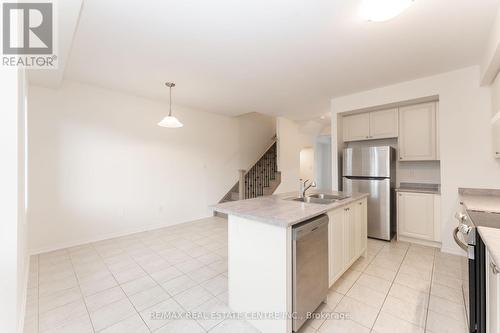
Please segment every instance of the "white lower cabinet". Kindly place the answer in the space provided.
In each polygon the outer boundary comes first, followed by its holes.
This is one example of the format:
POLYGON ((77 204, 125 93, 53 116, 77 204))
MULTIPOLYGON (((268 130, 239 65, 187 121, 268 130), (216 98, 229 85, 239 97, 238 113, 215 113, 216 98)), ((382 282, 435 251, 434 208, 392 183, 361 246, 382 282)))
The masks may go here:
POLYGON ((500 284, 500 278, 499 269, 491 257, 489 252, 486 251, 486 287, 486 333, 496 333, 500 332, 500 284))
POLYGON ((397 201, 397 231, 398 239, 408 241, 415 240, 419 240, 427 245, 433 245, 432 243, 440 242, 440 225, 439 221, 440 203, 440 195, 429 193, 407 192, 398 192, 397 201))
POLYGON ((342 208, 328 212, 329 220, 329 226, 328 230, 329 234, 328 244, 329 252, 329 276, 330 286, 333 282, 343 272, 345 264, 344 263, 344 209, 342 208))
POLYGON ((328 236, 329 240, 329 278, 330 286, 365 252, 367 245, 367 203, 366 199, 362 199, 346 206, 338 208, 328 212, 329 220, 328 236))

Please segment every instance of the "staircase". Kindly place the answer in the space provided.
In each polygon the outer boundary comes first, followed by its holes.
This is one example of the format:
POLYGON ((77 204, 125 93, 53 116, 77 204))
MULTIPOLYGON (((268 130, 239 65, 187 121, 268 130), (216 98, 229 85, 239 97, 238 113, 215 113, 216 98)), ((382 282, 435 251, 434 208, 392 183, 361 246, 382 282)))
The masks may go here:
MULTIPOLYGON (((273 194, 281 182, 281 174, 277 169, 277 143, 275 138, 273 138, 273 142, 256 163, 249 170, 239 170, 240 175, 239 180, 221 200, 219 203, 246 199, 273 194)), ((224 214, 217 213, 216 215, 220 216, 224 214)))

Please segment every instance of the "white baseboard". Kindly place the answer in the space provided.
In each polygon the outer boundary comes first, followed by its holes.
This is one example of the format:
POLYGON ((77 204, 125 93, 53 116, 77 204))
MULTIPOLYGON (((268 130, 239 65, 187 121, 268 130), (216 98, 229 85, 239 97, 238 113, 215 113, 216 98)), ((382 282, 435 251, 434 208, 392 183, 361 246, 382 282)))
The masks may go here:
POLYGON ((420 245, 433 247, 437 248, 441 248, 441 242, 423 240, 410 237, 402 236, 398 235, 397 238, 398 241, 400 241, 417 244, 420 245))
POLYGON ((29 250, 29 255, 35 255, 67 248, 86 244, 109 239, 119 237, 126 236, 131 234, 163 228, 197 220, 206 218, 213 217, 212 215, 204 215, 193 219, 188 221, 183 221, 171 223, 167 223, 151 224, 140 227, 132 228, 123 231, 112 233, 97 235, 91 237, 79 239, 67 242, 61 242, 54 245, 46 246, 29 250))
POLYGON ((440 251, 446 253, 460 256, 464 257, 467 256, 467 253, 459 248, 451 247, 442 247, 440 251))

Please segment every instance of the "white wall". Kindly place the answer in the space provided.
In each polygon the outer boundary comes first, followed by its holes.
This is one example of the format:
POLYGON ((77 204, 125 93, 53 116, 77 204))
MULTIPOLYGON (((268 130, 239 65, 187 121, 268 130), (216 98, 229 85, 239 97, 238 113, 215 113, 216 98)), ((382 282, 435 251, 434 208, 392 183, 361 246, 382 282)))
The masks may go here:
POLYGON ((262 114, 252 112, 237 117, 239 124, 239 137, 240 157, 239 168, 247 170, 256 163, 267 149, 272 144, 273 138, 276 134, 276 118, 262 114))
POLYGON ((304 180, 308 180, 306 179, 313 180, 314 178, 314 150, 311 146, 306 148, 302 148, 300 151, 300 178, 304 180))
MULTIPOLYGON (((464 69, 375 89, 337 98, 332 99, 331 103, 332 111, 332 128, 336 129, 337 113, 395 102, 430 96, 439 95, 440 151, 441 155, 442 231, 442 241, 443 251, 458 253, 463 253, 454 243, 451 232, 456 225, 453 215, 457 208, 458 202, 458 187, 469 187, 500 188, 500 161, 493 159, 492 134, 490 122, 491 112, 490 89, 486 87, 481 87, 479 82, 480 72, 479 67, 470 67, 464 69)), ((337 145, 332 143, 332 156, 334 156, 333 173, 334 189, 338 186, 336 177, 338 170, 336 159, 337 155, 337 145)))
MULTIPOLYGON (((314 149, 314 177, 317 184, 317 190, 332 191, 332 158, 331 154, 332 150, 331 143, 331 136, 329 131, 327 135, 321 135, 316 138, 316 143, 314 149)), ((330 131, 330 128, 327 129, 330 131)))
POLYGON ((487 44, 485 48, 484 54, 481 65, 481 76, 480 81, 482 85, 489 85, 491 84, 500 68, 500 6, 497 11, 495 20, 490 32, 487 44))
POLYGON ((300 171, 300 151, 302 147, 302 139, 299 131, 299 127, 297 123, 286 118, 278 117, 276 122, 277 126, 278 150, 278 170, 281 171, 281 182, 276 191, 276 193, 283 193, 293 191, 298 191, 299 187, 300 171))
POLYGON ((295 192, 299 190, 299 180, 301 178, 301 165, 300 158, 301 150, 305 148, 314 148, 316 144, 316 139, 322 132, 326 126, 322 123, 314 121, 294 121, 279 116, 276 121, 278 144, 278 170, 282 173, 280 186, 277 188, 276 193, 295 192))
POLYGON ((26 228, 24 190, 24 162, 25 158, 24 141, 24 120, 25 80, 24 71, 13 68, 1 68, 0 73, 0 89, 1 93, 0 104, 0 149, 2 153, 2 162, 0 166, 0 221, 0 285, 0 332, 11 332, 22 331, 27 273, 28 259, 26 249, 26 228))
POLYGON ((500 75, 497 75, 492 85, 491 84, 492 102, 492 109, 491 107, 492 114, 492 118, 498 113, 500 113, 500 75))
POLYGON ((212 215, 208 206, 218 202, 237 181, 240 156, 238 119, 199 111, 173 107, 174 113, 186 126, 177 130, 158 127, 157 123, 168 111, 166 103, 159 102, 75 82, 65 81, 60 89, 55 90, 34 86, 30 86, 29 109, 29 166, 30 188, 29 196, 30 248, 31 252, 40 252, 151 228, 183 222, 212 215))

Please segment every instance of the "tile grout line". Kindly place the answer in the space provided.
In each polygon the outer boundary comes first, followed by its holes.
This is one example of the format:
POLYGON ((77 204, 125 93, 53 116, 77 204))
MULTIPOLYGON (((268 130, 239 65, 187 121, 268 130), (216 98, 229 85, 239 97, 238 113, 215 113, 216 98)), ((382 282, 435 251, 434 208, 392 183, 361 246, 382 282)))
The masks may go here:
MULTIPOLYGON (((144 323, 149 331, 152 332, 151 330, 142 317, 136 307, 125 292, 121 286, 121 285, 116 279, 114 275, 110 270, 107 264, 102 256, 99 252, 94 245, 95 242, 89 244, 94 250, 101 259, 106 267, 106 270, 110 273, 117 284, 117 285, 123 292, 134 308, 136 312, 144 323)), ((145 270, 141 264, 136 261, 136 259, 125 251, 124 250, 124 254, 129 258, 143 270, 145 274, 149 277, 161 288, 168 294, 172 300, 184 310, 187 312, 182 305, 180 305, 174 297, 163 288, 161 284, 157 281, 145 270)), ((160 257, 165 260, 167 260, 155 250, 151 248, 144 243, 143 239, 140 238, 142 237, 138 237, 134 239, 138 241, 149 250, 153 252, 160 257)), ((117 286, 113 286, 102 291, 104 291, 109 290, 116 287, 117 286)), ((187 252, 181 249, 174 246, 176 249, 187 253, 187 252)), ((156 305, 162 302, 163 301, 159 301, 159 302, 152 305, 151 306, 151 307, 156 305)), ((169 263, 171 265, 168 267, 173 267, 177 269, 177 268, 173 266, 176 266, 169 263)), ((120 248, 123 252, 123 246, 119 245, 120 248)), ((183 274, 187 276, 187 274, 181 271, 183 274)), ((203 265, 202 267, 208 266, 209 264, 207 265, 203 265)), ((165 242, 162 238, 161 241, 165 243, 165 242)), ((222 274, 223 273, 216 275, 218 276, 222 274)), ((129 282, 134 281, 132 280, 130 281, 126 281, 129 282)), ((126 319, 132 317, 131 315, 130 317, 124 319, 126 319)), ((195 258, 190 257, 194 260, 195 258)), ((168 323, 164 325, 164 326, 168 324, 168 323)), ((197 324, 201 327, 198 323, 197 324)), ((112 304, 116 302, 111 303, 112 304)))
MULTIPOLYGON (((192 259, 195 260, 203 264, 198 268, 207 268, 211 269, 209 266, 217 262, 227 260, 227 257, 214 252, 224 248, 223 246, 213 249, 209 249, 202 245, 196 243, 190 239, 183 236, 179 236, 183 240, 191 242, 196 245, 204 248, 207 253, 205 254, 213 254, 219 257, 221 260, 216 260, 210 263, 205 263, 189 255, 189 253, 183 249, 179 248, 174 245, 174 248, 185 253, 192 259)), ((82 291, 79 278, 76 272, 72 257, 69 248, 65 248, 64 251, 68 256, 71 264, 73 276, 75 276, 82 299, 86 308, 93 331, 95 332, 95 328, 90 317, 90 313, 85 301, 85 297, 82 291)), ((183 306, 178 303, 173 296, 164 289, 162 285, 155 280, 147 271, 145 271, 142 265, 136 261, 136 259, 123 249, 123 242, 118 242, 118 246, 122 252, 143 270, 145 274, 149 277, 170 296, 179 307, 185 310, 183 306)), ((110 270, 107 264, 101 254, 97 249, 95 245, 98 242, 86 243, 96 254, 102 261, 107 270, 113 277, 115 281, 130 302, 134 308, 137 314, 139 314, 137 309, 123 289, 112 272, 110 270)), ((222 277, 227 279, 225 272, 221 272, 210 278, 201 282, 198 282, 192 279, 196 284, 196 286, 200 286, 204 290, 211 295, 211 298, 197 306, 200 306, 214 299, 223 303, 226 303, 218 297, 224 293, 220 293, 216 295, 204 288, 201 284, 217 277, 222 277)), ((153 253, 166 261, 170 266, 168 267, 175 267, 177 270, 176 264, 171 264, 163 256, 153 249, 144 244, 144 240, 139 236, 133 239, 136 240, 153 253)), ((38 271, 37 274, 37 304, 39 304, 39 267, 40 263, 38 259, 37 264, 38 271)), ((94 293, 88 296, 94 295, 114 288, 117 286, 113 286, 104 290, 94 293)), ((188 274, 183 271, 179 270, 183 276, 190 278, 188 274)), ((207 331, 197 322, 197 324, 203 331, 207 331)), ((222 322, 209 329, 211 330, 223 323, 222 322)), ((39 311, 37 311, 37 323, 39 320, 39 311)), ((213 237, 216 235, 212 234, 206 237, 213 237)), ((147 330, 151 331, 146 323, 147 330)), ((163 243, 167 242, 160 238, 163 243)), ((70 288, 64 289, 69 291, 70 288)), ((124 321, 130 317, 123 319, 124 321)), ((145 323, 142 317, 141 320, 145 323)), ((37 326, 37 331, 40 329, 37 326)), ((110 304, 116 303, 114 301, 110 304)), ((111 326, 116 324, 115 322, 111 326)), ((109 328, 110 326, 103 329, 109 328)), ((182 233, 178 234, 182 235, 182 233)), ((129 282, 134 280, 130 280, 129 282)), ((155 304, 161 303, 159 302, 155 304)))
MULTIPOLYGON (((91 243, 91 245, 94 250, 101 259, 106 267, 106 269, 111 275, 117 284, 117 285, 123 293, 134 309, 136 313, 140 318, 150 333, 151 332, 152 332, 148 325, 146 323, 133 303, 123 289, 116 278, 110 270, 104 259, 96 248, 95 249, 94 243, 91 243)), ((108 328, 122 321, 132 317, 134 315, 130 315, 132 316, 123 319, 118 322, 114 323, 109 326, 102 329, 103 330, 108 328)), ((119 302, 120 300, 113 302, 109 304, 113 304, 119 302)), ((106 290, 111 289, 116 287, 111 287, 106 290)))
POLYGON ((434 272, 436 261, 436 250, 434 250, 432 271, 431 272, 431 278, 429 290, 428 295, 427 306, 425 319, 424 326, 424 332, 428 331, 427 330, 427 325, 429 312, 430 310, 429 309, 431 294, 433 284, 434 276, 434 272))
MULTIPOLYGON (((136 259, 125 251, 125 254, 136 264, 143 270, 145 274, 153 280, 159 287, 163 289, 170 298, 186 312, 189 312, 180 304, 177 301, 167 290, 146 271, 140 263, 136 261, 136 259)), ((94 248, 94 249, 102 260, 107 269, 113 277, 126 296, 129 300, 134 308, 141 318, 146 325, 147 329, 151 331, 143 319, 139 312, 135 306, 116 279, 113 274, 108 268, 106 263, 98 251, 94 248)), ((140 237, 136 239, 149 250, 154 252, 157 255, 168 262, 170 265, 169 267, 173 267, 178 269, 175 264, 171 264, 161 255, 155 250, 146 245, 140 237)), ((196 286, 199 286, 205 290, 213 296, 210 300, 208 300, 199 305, 200 306, 215 298, 220 301, 220 299, 201 286, 202 283, 219 276, 224 273, 219 273, 214 277, 200 283, 196 282, 196 286)), ((189 257, 189 255, 186 251, 181 249, 174 246, 174 248, 181 251, 186 253, 189 257)), ((206 331, 199 323, 195 320, 196 324, 202 329, 206 331)), ((189 277, 187 274, 180 270, 179 271, 183 274, 180 276, 185 276, 189 277)), ((199 268, 207 267, 211 264, 206 264, 202 263, 204 264, 199 268)), ((160 301, 150 306, 151 307, 156 305, 164 301, 160 301)), ((207 249, 206 248, 207 252, 214 253, 207 249)), ((174 278, 163 282, 167 282, 176 278, 174 278)), ((105 290, 111 289, 116 287, 111 287, 105 290)), ((191 259, 197 259, 190 256, 191 259)), ((184 238, 184 239, 189 241, 189 239, 184 238)), ((166 242, 163 239, 162 242, 166 242)), ((185 292, 183 291, 177 294, 185 292)), ((164 326, 168 324, 167 322, 164 326)))
POLYGON ((411 246, 411 243, 406 249, 405 253, 402 259, 400 265, 399 263, 398 269, 396 272, 396 274, 391 282, 391 284, 386 294, 375 319, 370 329, 370 332, 373 332, 374 330, 375 325, 378 319, 389 294, 393 286, 398 275, 402 265, 404 261, 411 246))
MULTIPOLYGON (((216 277, 220 276, 225 273, 220 273, 213 277, 200 283, 190 278, 188 274, 180 270, 183 274, 180 276, 186 276, 197 284, 195 285, 198 286, 205 290, 213 296, 212 298, 208 300, 197 306, 198 307, 208 302, 214 298, 220 301, 220 300, 217 296, 219 295, 214 295, 209 291, 204 288, 201 284, 216 277)), ((178 303, 174 296, 182 293, 192 288, 184 290, 174 295, 170 294, 162 285, 163 284, 158 282, 148 273, 150 272, 145 271, 147 275, 161 287, 185 312, 189 312, 182 305, 178 303)), ((156 254, 168 262, 168 260, 166 259, 155 250, 152 249, 145 244, 142 239, 138 239, 141 243, 156 254)), ((207 332, 210 330, 207 330, 198 323, 198 321, 194 320, 196 323, 203 331, 207 332)), ((186 253, 189 257, 189 255, 186 251, 174 246, 176 249, 186 253)), ((144 269, 140 263, 136 262, 134 258, 131 259, 144 270, 144 269)), ((224 320, 219 323, 210 329, 211 330, 220 325, 224 320)), ((202 263, 204 264, 199 268, 207 267, 211 264, 206 264, 202 263)), ((201 245, 197 245, 206 249, 209 253, 214 253, 201 245)), ((179 269, 174 264, 169 267, 173 267, 179 269)), ((162 282, 164 283, 175 279, 175 278, 162 282)), ((198 261, 197 259, 190 256, 190 258, 198 261)), ((189 239, 183 238, 186 240, 190 241, 189 239)), ((166 243, 163 239, 162 241, 166 243)))
MULTIPOLYGON (((110 270, 107 263, 99 252, 94 245, 96 242, 87 244, 95 251, 95 253, 99 256, 107 270, 113 278, 117 284, 117 285, 105 289, 94 293, 87 296, 92 296, 102 292, 104 292, 117 287, 118 286, 123 291, 125 295, 141 318, 141 319, 145 324, 147 328, 151 331, 140 315, 139 311, 137 309, 128 296, 121 287, 121 285, 116 279, 113 274, 110 270)), ((173 299, 181 308, 187 312, 177 301, 174 297, 163 288, 160 283, 153 278, 147 271, 145 271, 141 264, 137 262, 134 258, 125 251, 124 250, 124 254, 140 267, 144 272, 148 276, 161 288, 166 292, 169 297, 173 299)), ((163 259, 166 259, 162 256, 156 250, 152 249, 145 244, 142 239, 138 238, 136 239, 143 244, 147 249, 153 252, 157 255, 163 259)), ((196 282, 196 286, 201 286, 205 291, 206 289, 200 284, 214 278, 220 276, 224 274, 224 272, 219 274, 207 280, 200 283, 196 282)), ((220 301, 222 301, 217 297, 220 295, 214 295, 207 290, 213 297, 211 298, 215 298, 220 301)), ((199 268, 207 267, 212 263, 208 264, 204 264, 199 268)), ((179 270, 183 274, 181 275, 189 277, 187 273, 179 270)), ((181 249, 174 246, 175 249, 185 252, 187 255, 187 252, 181 249)), ((173 265, 169 263, 170 267, 178 268, 173 265)), ((207 249, 206 249, 206 252, 215 253, 207 249)), ((158 305, 161 301, 154 304, 150 306, 158 305)), ((120 248, 123 252, 123 246, 119 245, 120 248)), ((117 303, 119 301, 116 301, 109 304, 117 303)), ((77 278, 78 284, 79 282, 78 276, 77 278)), ((83 292, 81 292, 84 299, 83 292)), ((199 305, 204 304, 210 300, 199 305)), ((72 266, 75 273, 73 264, 72 266)), ((67 251, 69 249, 63 249, 67 251)), ((189 257, 193 259, 197 258, 189 257)), ((130 318, 128 317, 123 320, 130 318)), ((206 329, 200 327, 204 330, 206 329)), ((132 280, 127 282, 134 281, 132 280)), ((109 328, 107 327, 102 329, 109 328)), ((169 281, 173 279, 167 280, 169 281)), ((70 289, 72 288, 67 288, 70 289)), ((81 291, 81 287, 80 290, 81 291)))
MULTIPOLYGON (((373 257, 368 263, 366 267, 362 270, 357 272, 360 272, 360 275, 355 279, 353 283, 348 289, 345 294, 340 293, 342 296, 336 305, 333 307, 332 312, 336 311, 335 310, 347 294, 365 271, 367 267, 371 264, 377 255, 378 255, 385 245, 379 249, 373 257)), ((319 331, 326 321, 326 319, 319 327, 316 331, 319 332, 319 331)), ((349 267, 343 274, 345 274, 345 272, 351 268, 349 267)), ((357 261, 359 258, 356 260, 357 261)), ((338 280, 337 278, 337 280, 336 283, 338 280)))
POLYGON ((77 282, 79 291, 80 291, 82 301, 84 305, 87 312, 88 317, 92 327, 92 329, 95 333, 96 331, 94 325, 90 316, 90 313, 87 306, 83 292, 80 285, 80 281, 76 273, 75 267, 73 261, 72 257, 71 259, 71 254, 66 247, 65 251, 67 252, 73 271, 75 277, 77 282))
MULTIPOLYGON (((157 281, 152 277, 150 273, 145 270, 139 262, 138 262, 131 256, 132 260, 140 267, 144 270, 148 277, 149 277, 158 284, 159 287, 163 290, 164 290, 167 295, 169 295, 170 299, 171 299, 186 312, 188 312, 174 297, 174 295, 170 294, 162 285, 162 284, 157 281)), ((171 266, 169 266, 178 269, 178 268, 171 264, 162 256, 155 250, 154 250, 149 247, 139 238, 139 241, 150 250, 154 252, 163 259, 167 261, 171 266)), ((203 330, 206 332, 206 330, 195 320, 196 324, 203 330)), ((164 301, 161 301, 151 306, 152 307, 164 301)), ((185 275, 189 278, 186 273, 185 273, 181 271, 183 273, 181 276, 185 275)), ((172 280, 176 278, 174 278, 163 282, 164 283, 172 280)), ((175 248, 184 252, 186 251, 184 251, 174 246, 175 248)), ((163 327, 169 324, 168 323, 163 326, 161 327, 163 327)), ((204 267, 206 266, 201 266, 204 267)))

